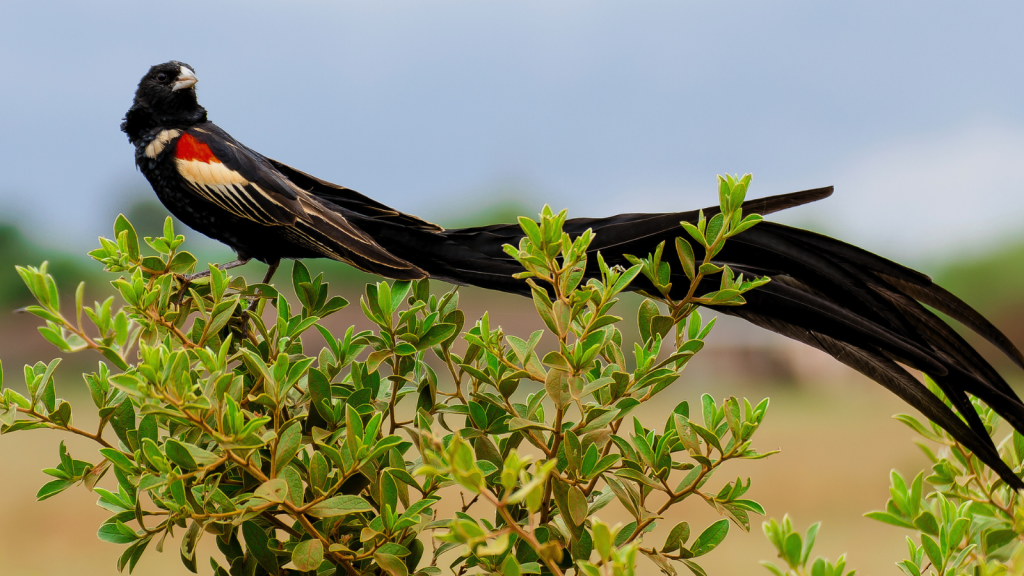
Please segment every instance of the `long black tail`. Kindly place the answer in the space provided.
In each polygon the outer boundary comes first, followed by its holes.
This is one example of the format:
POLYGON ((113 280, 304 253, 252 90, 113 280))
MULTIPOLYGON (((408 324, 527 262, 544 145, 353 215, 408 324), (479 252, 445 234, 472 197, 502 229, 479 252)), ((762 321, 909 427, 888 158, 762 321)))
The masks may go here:
MULTIPOLYGON (((1024 404, 992 366, 948 325, 925 306, 941 311, 979 333, 1024 368, 1024 356, 1002 333, 976 311, 920 273, 846 243, 807 231, 767 221, 731 239, 714 260, 750 277, 770 276, 773 281, 745 295, 746 305, 716 309, 827 352, 840 361, 880 383, 960 440, 1012 487, 1024 490, 1024 483, 999 457, 995 446, 970 403, 968 393, 981 399, 1024 434, 1024 404), (902 366, 929 373, 956 409, 955 413, 902 366)), ((385 249, 443 281, 525 295, 531 293, 526 283, 511 277, 522 268, 501 249, 504 244, 517 245, 523 235, 518 225, 496 225, 437 232, 410 228, 346 211, 346 216, 375 238, 385 249)), ((697 222, 698 211, 661 214, 626 214, 600 219, 582 218, 567 220, 564 230, 574 236, 590 228, 596 233, 589 252, 600 252, 609 265, 629 265, 623 255, 647 256, 661 240, 671 244, 682 232, 680 221, 697 222)), ((833 189, 829 187, 745 202, 744 213, 767 214, 828 197, 833 189)), ((677 265, 672 284, 684 293, 690 284, 677 265)), ((630 288, 654 291, 642 276, 630 288)), ((589 259, 587 275, 598 276, 596 258, 589 259)), ((717 278, 700 287, 703 293, 717 289, 717 278)), ((709 218, 718 208, 704 209, 709 218)), ((703 256, 696 245, 698 262, 703 256)))

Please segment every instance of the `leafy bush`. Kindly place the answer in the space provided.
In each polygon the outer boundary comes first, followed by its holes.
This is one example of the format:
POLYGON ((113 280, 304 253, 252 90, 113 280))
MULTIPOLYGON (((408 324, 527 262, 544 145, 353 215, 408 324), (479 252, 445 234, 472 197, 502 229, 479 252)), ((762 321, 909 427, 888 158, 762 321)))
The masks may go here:
MULTIPOLYGON (((938 444, 938 450, 923 442, 916 443, 932 463, 931 473, 919 472, 910 483, 895 469, 890 474, 890 496, 883 510, 864 514, 869 518, 898 527, 915 531, 916 538, 907 536, 907 558, 895 564, 906 576, 951 576, 963 574, 978 576, 1024 575, 1024 506, 1019 493, 1008 486, 968 449, 933 422, 923 423, 912 415, 900 414, 895 417, 933 444, 938 444)), ((763 524, 764 532, 789 568, 783 569, 769 562, 761 563, 777 576, 809 574, 813 576, 842 576, 846 556, 841 556, 834 565, 818 557, 808 572, 807 563, 820 525, 811 525, 804 539, 795 532, 787 515, 781 523, 773 519, 763 524)), ((1000 456, 1018 473, 1024 468, 1024 436, 1013 430, 998 443, 1000 456)), ((973 406, 994 440, 1002 419, 980 400, 972 399, 973 406)), ((925 377, 925 383, 934 394, 951 406, 941 389, 929 378, 925 377)))
MULTIPOLYGON (((1020 574, 1024 569, 1024 510, 1019 493, 1009 487, 970 451, 933 423, 924 424, 913 416, 902 414, 896 417, 930 442, 938 445, 937 451, 921 441, 918 445, 933 464, 929 474, 919 473, 909 483, 894 469, 891 474, 890 498, 883 511, 870 512, 866 516, 888 524, 917 531, 917 539, 907 537, 908 557, 897 564, 904 574, 915 576, 930 573, 940 576, 968 573, 982 575, 1020 574)), ((1024 436, 1014 431, 998 443, 1000 455, 1019 473, 1024 463, 1024 436)), ((1001 418, 982 402, 972 399, 974 407, 993 439, 997 435, 1001 418)), ((925 379, 929 389, 948 403, 939 387, 929 379, 925 379)))
POLYGON ((681 302, 669 298, 669 262, 662 261, 663 245, 628 269, 608 267, 598 254, 600 278, 583 283, 591 232, 574 239, 561 231, 566 215, 545 208, 539 222, 520 218, 526 237, 506 250, 522 264, 545 329, 520 338, 491 325, 487 314, 468 326, 456 290, 434 295, 427 281, 368 284, 359 304, 376 329, 333 334, 319 322, 348 304, 298 261, 291 270, 292 301, 271 285, 251 285, 210 265, 210 278, 189 284, 180 277, 197 264, 167 221, 162 237, 144 238, 152 253, 143 253, 135 229, 122 215, 114 225, 114 237, 89 254, 119 277, 112 282, 121 297, 85 307, 84 286, 79 284, 72 309, 65 313, 46 265, 17 269, 38 302, 27 310, 46 320, 39 332, 65 353, 91 349, 104 357, 96 371, 83 376, 101 420, 95 432, 76 428, 69 403, 56 396, 53 378, 60 359, 25 367, 26 396, 7 387, 0 402, 0 432, 52 427, 93 439, 100 455, 79 461, 59 446, 60 461, 36 496, 44 500, 80 483, 99 494, 99 505, 113 514, 98 530, 99 539, 126 546, 116 566, 132 570, 150 543, 160 550, 166 537, 179 529, 181 561, 196 572, 198 543, 205 534, 215 539, 223 559, 209 559, 216 575, 284 574, 439 574, 442 560, 455 571, 494 574, 633 574, 640 554, 671 575, 681 563, 696 574, 705 574, 696 561, 725 539, 730 522, 749 531, 749 512, 764 514, 760 505, 745 497, 751 481, 733 480, 711 490, 707 483, 729 460, 764 458, 750 446, 769 402, 703 397, 699 408, 683 402, 667 413, 661 431, 631 414, 677 380, 714 325, 696 311, 698 304, 742 305, 744 293, 768 280, 745 280, 709 262, 731 235, 756 224, 761 217, 741 215, 749 177, 719 179, 723 213, 684 228, 709 256, 697 263, 689 241, 679 237, 674 248, 692 287, 681 302), (691 525, 677 521, 660 547, 643 539, 670 510, 695 495, 724 515, 691 539, 691 525), (659 290, 642 303, 637 319, 642 341, 625 350, 618 317, 610 314, 619 294, 641 273, 659 290), (601 510, 612 505, 626 510, 633 521, 612 527, 599 519, 601 510), (694 294, 702 277, 720 274, 720 291, 694 294), (318 333, 326 344, 312 356, 307 336, 318 333), (100 479, 110 471, 116 480, 101 488, 100 479))
POLYGON ((787 514, 780 523, 773 518, 763 524, 763 530, 770 543, 777 549, 779 558, 785 560, 786 568, 781 568, 770 562, 764 561, 760 563, 776 576, 795 576, 808 574, 812 576, 854 576, 855 571, 844 572, 846 564, 845 555, 841 556, 833 563, 821 557, 817 557, 808 570, 808 564, 821 523, 812 524, 804 536, 794 530, 790 519, 787 514))

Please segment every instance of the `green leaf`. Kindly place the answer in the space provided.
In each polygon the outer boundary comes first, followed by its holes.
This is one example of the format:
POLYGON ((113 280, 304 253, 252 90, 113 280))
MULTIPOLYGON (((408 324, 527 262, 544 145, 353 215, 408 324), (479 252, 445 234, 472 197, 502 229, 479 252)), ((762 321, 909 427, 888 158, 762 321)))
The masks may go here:
POLYGON ((242 523, 242 534, 249 552, 266 571, 275 576, 279 575, 279 567, 277 556, 269 548, 269 539, 266 532, 258 525, 250 521, 242 523))
POLYGON ((694 453, 700 453, 700 441, 690 424, 687 418, 680 414, 673 414, 673 421, 677 435, 684 448, 694 453))
POLYGON ((728 519, 723 519, 714 523, 704 530, 697 538, 690 549, 695 557, 706 554, 715 548, 718 544, 722 542, 728 533, 729 523, 728 519))
POLYGON ((905 560, 898 563, 897 564, 901 571, 908 576, 922 576, 920 569, 916 564, 909 560, 905 560))
POLYGON ((131 445, 128 436, 128 430, 135 430, 135 414, 133 406, 130 399, 125 399, 112 412, 109 421, 119 439, 126 445, 131 445))
POLYGON ((144 438, 142 442, 143 453, 146 460, 161 472, 165 473, 170 472, 171 468, 165 457, 155 442, 149 438, 144 438))
POLYGON ((571 319, 571 309, 564 301, 558 300, 553 303, 552 312, 552 318, 554 322, 557 334, 564 335, 568 333, 570 329, 571 319))
POLYGON ((752 214, 745 217, 740 223, 731 230, 729 235, 730 237, 740 233, 750 228, 763 221, 763 216, 756 214, 752 214))
POLYGON ((719 439, 715 433, 694 422, 689 422, 690 427, 702 438, 710 445, 712 446, 721 453, 724 453, 719 439))
POLYGON ((569 488, 568 497, 568 505, 571 518, 574 524, 578 525, 582 525, 587 518, 588 514, 588 503, 586 498, 579 487, 575 485, 569 488))
POLYGON ((112 448, 99 448, 100 453, 117 467, 125 472, 131 472, 135 467, 133 463, 119 450, 112 448))
POLYGON ((117 523, 109 521, 101 526, 96 534, 100 540, 116 544, 128 544, 133 542, 138 539, 138 536, 131 536, 127 534, 119 528, 117 523))
POLYGON ((37 501, 41 501, 56 495, 74 485, 74 481, 57 479, 46 483, 39 489, 36 495, 37 501))
POLYGON ((708 222, 705 235, 709 243, 714 243, 714 242, 724 225, 724 215, 720 213, 713 216, 708 222))
POLYGON ((532 289, 532 295, 535 307, 545 324, 551 331, 557 333, 557 328, 554 320, 552 316, 552 304, 546 292, 541 288, 534 286, 532 289))
POLYGON ((660 311, 655 303, 650 299, 645 299, 640 306, 638 313, 638 324, 641 340, 645 342, 649 340, 652 335, 652 331, 651 327, 653 319, 659 315, 660 311))
MULTIPOLYGON (((800 559, 801 565, 805 565, 807 562, 812 549, 816 540, 816 537, 820 527, 820 522, 811 525, 808 529, 803 544, 800 559)), ((763 509, 760 514, 764 514, 763 509)))
POLYGON ((354 495, 343 495, 330 498, 312 506, 308 509, 308 513, 319 518, 334 517, 374 511, 373 507, 362 498, 354 495))
POLYGON ((678 257, 685 273, 688 279, 693 280, 695 275, 695 270, 696 266, 694 253, 692 247, 688 241, 681 237, 677 237, 675 241, 675 245, 678 257))
POLYGON ((540 247, 543 241, 539 227, 536 222, 527 217, 521 216, 517 218, 521 228, 535 247, 540 247))
POLYGON ((701 566, 690 560, 684 559, 680 561, 696 576, 708 576, 705 570, 701 566))
POLYGON ((382 454, 386 451, 402 443, 403 439, 396 435, 382 437, 382 438, 376 442, 368 455, 362 460, 367 461, 371 461, 382 454))
POLYGON ((292 553, 292 561, 297 569, 301 571, 311 571, 315 570, 322 564, 324 556, 324 551, 322 542, 318 539, 310 539, 298 543, 292 553))
POLYGON ((188 470, 192 470, 214 464, 219 459, 217 455, 208 451, 191 444, 182 442, 172 438, 165 443, 165 449, 168 459, 188 470))
MULTIPOLYGON (((948 544, 953 548, 958 548, 971 521, 969 518, 958 518, 949 529, 948 544)), ((1013 537, 1017 537, 1015 533, 1013 537)))
POLYGON ((210 321, 205 330, 208 337, 214 335, 219 334, 224 327, 229 322, 233 315, 238 303, 238 296, 234 296, 217 305, 215 315, 210 321))
POLYGON ((289 489, 288 483, 283 478, 273 478, 262 484, 255 490, 254 495, 267 501, 280 503, 285 501, 288 495, 289 489))
POLYGON ((927 556, 935 568, 940 569, 944 566, 944 558, 938 545, 932 537, 926 534, 921 534, 921 542, 927 556))
POLYGON ((193 270, 198 260, 190 253, 186 251, 182 251, 175 254, 168 265, 168 270, 173 273, 183 274, 188 273, 193 270))
POLYGON ((404 342, 397 345, 394 349, 394 351, 397 356, 410 356, 416 353, 417 347, 413 345, 406 342, 404 342))
POLYGON ((112 362, 121 370, 127 370, 129 367, 127 363, 118 353, 108 346, 101 346, 97 349, 103 356, 112 362))
POLYGON ((596 477, 609 469, 617 463, 621 457, 619 454, 609 454, 601 458, 588 475, 591 478, 596 477))
POLYGON ((508 555, 505 559, 501 566, 501 576, 521 576, 520 566, 513 555, 508 555))
POLYGON ((643 485, 656 489, 664 490, 664 487, 659 483, 638 471, 630 468, 623 468, 615 471, 615 475, 620 477, 629 479, 637 482, 643 485))
POLYGON ((718 188, 719 199, 719 203, 723 213, 728 213, 732 212, 734 205, 732 198, 732 188, 731 184, 732 178, 725 178, 720 175, 718 176, 719 190, 718 188))
POLYGON ((373 554, 373 558, 377 562, 378 566, 391 576, 408 576, 408 569, 404 561, 398 557, 390 554, 382 553, 378 551, 373 554))
POLYGON ((122 231, 125 235, 126 249, 131 260, 138 260, 140 252, 139 249, 138 237, 133 226, 123 214, 119 214, 115 221, 114 228, 114 234, 115 238, 120 238, 122 231))
POLYGON ((422 350, 430 348, 445 341, 453 335, 457 329, 454 324, 442 323, 433 326, 425 333, 416 345, 417 350, 422 350))
POLYGON ((715 264, 710 262, 701 265, 698 270, 701 274, 708 275, 712 275, 719 272, 723 269, 715 264))
POLYGON ((984 546, 986 554, 990 554, 1014 540, 1017 536, 1016 532, 1011 529, 1001 529, 988 532, 984 535, 984 546))
POLYGON ((65 427, 71 424, 71 405, 66 401, 62 400, 55 410, 49 415, 50 420, 59 426, 63 426, 65 427))
POLYGON ((791 533, 784 538, 783 547, 784 556, 791 565, 799 565, 803 548, 801 535, 797 533, 791 533))
POLYGON ((879 511, 875 511, 864 514, 865 517, 895 526, 904 528, 915 529, 915 526, 890 513, 879 511))
POLYGON ((178 441, 174 439, 169 439, 165 445, 166 456, 170 461, 186 470, 194 470, 199 467, 187 449, 178 441))
POLYGON ((688 523, 684 521, 676 524, 670 532, 663 547, 662 552, 672 552, 678 549, 686 543, 690 535, 690 528, 688 523))
POLYGON ((281 436, 279 437, 275 453, 275 470, 283 470, 301 448, 301 425, 293 424, 281 432, 281 436))
POLYGON ((43 388, 40 399, 47 411, 52 412, 56 409, 56 403, 55 388, 53 379, 53 375, 57 366, 61 363, 61 358, 56 358, 46 366, 40 380, 43 386, 43 388))
POLYGON ((686 222, 681 222, 682 227, 698 242, 701 246, 706 247, 708 243, 704 235, 696 225, 695 227, 692 223, 686 222))
MULTIPOLYGON (((913 522, 913 526, 922 532, 935 536, 939 535, 940 530, 935 517, 931 512, 926 510, 918 515, 913 522)), ((898 519, 902 524, 903 520, 894 516, 893 517, 898 519)), ((886 520, 880 520, 884 522, 886 520)))
POLYGON ((189 526, 182 538, 180 547, 181 557, 191 561, 190 570, 195 563, 195 550, 204 532, 201 524, 193 521, 189 526))
POLYGON ((549 430, 550 428, 544 424, 535 422, 519 417, 513 417, 508 422, 509 429, 513 431, 523 429, 538 429, 549 430))
POLYGON ((569 387, 569 374, 563 371, 555 369, 551 369, 548 373, 545 382, 545 388, 548 396, 558 409, 564 408, 572 401, 572 397, 569 387))
POLYGON ((386 472, 381 475, 380 486, 380 506, 382 510, 386 505, 393 511, 397 510, 398 500, 398 492, 396 483, 393 476, 386 472))
POLYGON ((628 269, 624 272, 622 274, 616 282, 611 291, 613 295, 623 291, 642 270, 642 265, 638 264, 628 269))
POLYGON ((537 345, 545 332, 542 330, 537 330, 531 336, 529 342, 523 340, 513 335, 507 336, 507 340, 515 353, 520 363, 524 363, 537 345))
MULTIPOLYGON (((311 284, 312 280, 307 267, 299 260, 295 260, 293 266, 291 277, 293 289, 298 296, 302 299, 302 291, 301 284, 311 284)), ((303 302, 304 305, 308 308, 311 303, 303 302)))

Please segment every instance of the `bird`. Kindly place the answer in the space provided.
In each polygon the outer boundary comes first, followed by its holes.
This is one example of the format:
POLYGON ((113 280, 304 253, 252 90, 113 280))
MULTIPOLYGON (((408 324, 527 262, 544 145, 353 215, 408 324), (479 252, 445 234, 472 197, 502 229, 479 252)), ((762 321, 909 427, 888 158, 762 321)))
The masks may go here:
MULTIPOLYGON (((186 225, 233 248, 238 258, 219 267, 227 270, 255 259, 270 265, 264 282, 269 282, 282 259, 329 258, 393 280, 431 279, 529 296, 530 285, 514 276, 524 270, 502 247, 518 244, 524 233, 517 224, 501 224, 449 230, 385 205, 351 189, 331 183, 253 151, 211 121, 197 99, 195 68, 183 62, 172 61, 152 66, 142 79, 120 127, 135 148, 135 163, 166 208, 186 225)), ((918 271, 831 237, 765 220, 733 237, 712 260, 750 278, 771 278, 770 282, 746 294, 743 306, 707 306, 823 351, 882 385, 948 432, 1015 489, 1024 489, 1020 475, 1004 462, 971 403, 970 395, 985 402, 1018 431, 1024 433, 1024 404, 999 373, 970 344, 932 310, 945 314, 988 340, 1022 369, 1024 357, 1009 339, 977 311, 918 271), (952 408, 920 382, 908 369, 926 372, 946 395, 952 408)), ((630 266, 625 256, 649 254, 661 241, 672 242, 680 233, 680 222, 696 223, 700 210, 659 214, 629 213, 602 218, 567 219, 563 230, 574 237, 589 229, 596 235, 587 254, 600 253, 608 265, 630 266)), ((765 215, 827 198, 834 190, 828 187, 746 201, 742 212, 765 215)), ((628 289, 656 294, 653 284, 639 275, 628 289)), ((672 271, 676 290, 690 285, 682 270, 672 271)), ((588 258, 586 277, 600 276, 594 258, 588 258)), ((706 218, 718 213, 717 206, 703 209, 706 218)), ((718 288, 717 281, 705 280, 707 292, 718 288)), ((695 247, 697 262, 703 261, 702 247, 695 247)))

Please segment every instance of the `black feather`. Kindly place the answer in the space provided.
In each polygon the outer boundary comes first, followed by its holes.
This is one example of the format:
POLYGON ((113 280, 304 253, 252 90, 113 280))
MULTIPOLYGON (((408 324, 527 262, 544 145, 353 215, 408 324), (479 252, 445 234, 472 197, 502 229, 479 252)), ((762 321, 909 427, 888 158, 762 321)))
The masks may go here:
MULTIPOLYGON (((136 162, 166 206, 186 224, 234 248, 241 257, 253 257, 275 265, 283 258, 329 257, 390 278, 407 279, 427 277, 529 296, 527 284, 512 277, 522 268, 502 250, 505 244, 517 245, 523 234, 518 225, 496 225, 447 230, 391 208, 350 189, 329 183, 253 151, 207 120, 207 112, 198 104, 194 88, 175 89, 174 76, 180 73, 194 79, 187 64, 171 62, 153 67, 141 81, 122 127, 136 149, 136 162), (187 133, 207 145, 218 162, 245 178, 237 193, 187 180, 176 163, 174 134, 187 133)), ((824 351, 886 387, 964 444, 1014 488, 1024 489, 1020 478, 1001 460, 968 395, 982 399, 1019 431, 1024 433, 1024 404, 990 364, 926 305, 948 315, 984 337, 1024 368, 1024 355, 985 318, 923 274, 836 239, 792 227, 764 222, 730 239, 713 261, 751 277, 770 277, 773 281, 747 294, 745 306, 714 308, 824 351), (907 372, 903 365, 929 373, 948 398, 956 412, 907 372)), ((596 235, 588 253, 600 252, 609 264, 629 265, 625 255, 643 256, 683 234, 680 221, 697 222, 698 211, 654 214, 625 214, 604 218, 578 218, 565 221, 564 231, 576 236, 591 228, 596 235)), ((743 212, 764 215, 829 197, 830 187, 747 201, 743 212)), ((681 297, 690 286, 679 271, 673 279, 674 296, 681 297)), ((653 292, 653 287, 640 276, 630 289, 653 292)), ((598 276, 596 258, 591 257, 586 274, 598 276)), ((717 289, 717 279, 698 287, 704 293, 717 289)), ((708 218, 719 212, 716 206, 703 210, 708 218)))

